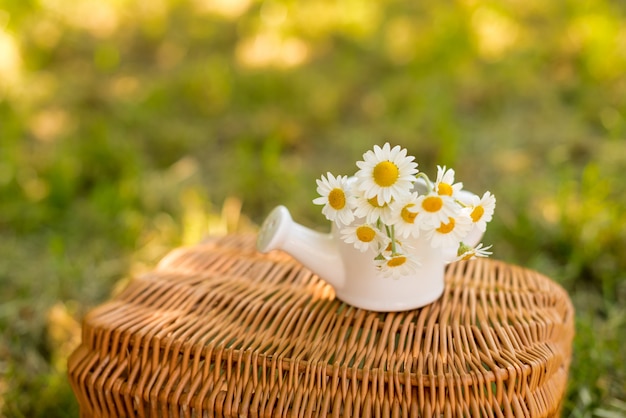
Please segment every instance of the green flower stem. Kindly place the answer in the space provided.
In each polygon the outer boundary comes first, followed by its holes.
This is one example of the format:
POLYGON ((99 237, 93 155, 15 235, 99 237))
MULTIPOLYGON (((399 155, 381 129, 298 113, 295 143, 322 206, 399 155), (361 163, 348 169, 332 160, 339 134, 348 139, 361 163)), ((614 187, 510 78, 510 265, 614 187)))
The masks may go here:
POLYGON ((391 240, 391 250, 392 256, 398 255, 397 254, 396 247, 395 232, 395 228, 392 224, 392 226, 385 225, 386 231, 388 236, 391 240))
POLYGON ((420 171, 420 172, 416 174, 416 178, 420 178, 424 179, 429 190, 432 191, 434 190, 434 186, 427 175, 423 172, 420 171))

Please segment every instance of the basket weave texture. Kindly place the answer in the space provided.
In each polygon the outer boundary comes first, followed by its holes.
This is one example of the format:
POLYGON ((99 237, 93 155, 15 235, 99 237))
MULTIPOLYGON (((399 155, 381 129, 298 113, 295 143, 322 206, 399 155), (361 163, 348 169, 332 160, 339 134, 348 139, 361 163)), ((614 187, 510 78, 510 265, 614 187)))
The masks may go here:
POLYGON ((122 293, 91 311, 83 322, 82 343, 69 358, 68 373, 83 416, 138 417, 276 416, 433 417, 539 417, 558 416, 566 385, 574 328, 573 306, 563 288, 539 273, 498 261, 482 260, 455 263, 447 267, 445 292, 439 301, 418 310, 392 313, 376 313, 348 306, 335 298, 332 288, 285 253, 275 252, 266 255, 255 252, 253 235, 231 235, 170 252, 153 271, 132 281, 122 293))

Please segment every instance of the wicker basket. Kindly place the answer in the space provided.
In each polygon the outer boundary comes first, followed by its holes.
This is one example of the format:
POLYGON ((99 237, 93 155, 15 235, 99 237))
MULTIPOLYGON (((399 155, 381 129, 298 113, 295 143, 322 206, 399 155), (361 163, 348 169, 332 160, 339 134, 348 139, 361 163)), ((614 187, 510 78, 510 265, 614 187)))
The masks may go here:
POLYGON ((444 417, 536 417, 559 416, 571 355, 574 314, 572 304, 563 289, 547 278, 535 272, 496 261, 484 260, 455 263, 447 268, 445 294, 435 303, 414 311, 381 314, 353 308, 335 299, 332 288, 284 253, 258 254, 254 249, 254 236, 233 235, 170 252, 153 272, 131 282, 121 294, 90 312, 84 320, 82 342, 69 359, 69 376, 83 416, 140 417, 272 416, 444 417))

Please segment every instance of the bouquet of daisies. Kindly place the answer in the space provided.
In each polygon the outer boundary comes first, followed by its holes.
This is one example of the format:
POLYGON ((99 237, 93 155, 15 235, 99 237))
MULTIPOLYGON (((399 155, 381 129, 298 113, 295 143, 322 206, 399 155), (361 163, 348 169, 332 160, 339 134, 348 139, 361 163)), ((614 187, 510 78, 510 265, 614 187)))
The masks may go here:
POLYGON ((432 182, 427 175, 418 171, 414 156, 407 156, 407 150, 398 146, 392 147, 386 142, 383 147, 376 146, 363 155, 363 160, 356 163, 358 170, 353 177, 326 175, 317 180, 317 192, 321 196, 313 200, 314 204, 323 205, 322 212, 329 221, 336 222, 342 239, 362 252, 372 251, 375 264, 385 275, 394 277, 414 271, 420 264, 419 255, 411 252, 409 238, 425 237, 434 248, 447 248, 454 246, 458 247, 456 260, 465 260, 476 257, 485 257, 491 254, 490 247, 483 247, 482 243, 474 247, 466 245, 463 240, 475 227, 484 232, 487 224, 492 218, 496 201, 495 197, 488 191, 481 197, 473 195, 470 202, 462 202, 458 196, 463 187, 462 183, 454 183, 455 170, 438 166, 436 181, 432 182), (415 187, 417 182, 422 187, 415 187), (421 194, 418 189, 424 190, 421 194))

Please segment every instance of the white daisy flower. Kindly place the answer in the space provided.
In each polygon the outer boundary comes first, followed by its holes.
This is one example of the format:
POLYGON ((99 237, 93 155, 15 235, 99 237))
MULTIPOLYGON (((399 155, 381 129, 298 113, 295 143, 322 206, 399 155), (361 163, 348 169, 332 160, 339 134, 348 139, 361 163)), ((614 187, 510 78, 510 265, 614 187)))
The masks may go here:
POLYGON ((364 252, 370 249, 374 250, 375 252, 379 252, 381 248, 386 247, 389 239, 386 235, 382 234, 379 230, 372 226, 367 224, 357 225, 344 228, 340 230, 342 240, 347 243, 353 244, 355 248, 362 252, 364 252))
POLYGON ((462 260, 489 256, 491 246, 484 248, 482 243, 474 247, 465 246, 462 240, 486 230, 486 224, 492 220, 496 201, 495 197, 488 191, 481 197, 462 192, 463 184, 455 181, 455 171, 444 166, 437 166, 436 182, 431 182, 425 174, 418 172, 414 157, 407 155, 407 149, 385 143, 382 147, 377 146, 363 154, 363 160, 356 163, 358 170, 354 177, 334 176, 329 173, 317 180, 317 192, 321 195, 312 201, 316 204, 323 205, 322 212, 329 220, 337 223, 341 239, 362 252, 373 251, 375 264, 384 276, 396 278, 416 272, 419 266, 418 251, 402 242, 422 236, 433 248, 441 248, 447 259, 462 260), (449 254, 456 250, 456 258, 449 254))
POLYGON ((352 211, 354 204, 354 196, 350 193, 350 189, 347 176, 339 176, 335 177, 328 171, 326 178, 322 175, 321 179, 315 180, 318 186, 317 191, 321 196, 313 200, 313 204, 324 205, 322 212, 328 220, 337 222, 346 225, 352 223, 354 219, 354 215, 352 211))
POLYGON ((367 199, 376 197, 379 205, 391 202, 394 198, 397 199, 411 191, 412 185, 416 180, 415 175, 418 171, 413 156, 407 156, 407 150, 397 146, 391 148, 388 142, 381 148, 375 144, 373 151, 367 151, 363 156, 363 161, 358 161, 356 164, 359 169, 356 174, 358 180, 357 188, 363 191, 367 199))
POLYGON ((485 247, 484 248, 482 242, 475 247, 470 247, 461 242, 459 245, 457 256, 454 261, 469 260, 473 258, 484 257, 489 257, 493 253, 487 250, 492 249, 492 245, 485 247))
POLYGON ((388 223, 395 226, 396 236, 400 236, 407 239, 410 236, 417 238, 420 233, 420 224, 417 222, 419 213, 418 194, 414 192, 397 201, 391 202, 391 215, 388 223))
POLYGON ((437 174, 437 178, 434 185, 434 189, 439 195, 450 196, 455 196, 463 187, 463 183, 454 183, 455 170, 451 169, 446 169, 446 166, 437 166, 438 173, 437 174))
POLYGON ((462 240, 471 230, 473 225, 470 217, 465 213, 460 213, 459 216, 453 217, 449 217, 446 222, 441 222, 438 227, 427 230, 427 236, 433 248, 444 247, 457 246, 462 240))
POLYGON ((367 223, 376 224, 379 220, 387 224, 391 217, 392 211, 390 204, 386 203, 380 205, 376 197, 370 198, 366 198, 363 192, 356 192, 354 213, 357 218, 364 218, 367 223))
POLYGON ((392 241, 389 237, 386 242, 386 245, 383 250, 379 252, 378 257, 379 258, 383 257, 388 259, 394 256, 401 254, 412 254, 415 252, 415 248, 413 246, 405 244, 405 242, 401 241, 396 238, 392 241))
POLYGON ((419 196, 416 202, 420 216, 420 224, 423 228, 428 229, 437 228, 442 223, 447 223, 449 218, 455 218, 459 216, 461 212, 461 208, 450 195, 439 195, 436 191, 432 191, 427 194, 419 196))
POLYGON ((470 205, 470 216, 472 221, 481 232, 486 231, 486 224, 492 220, 497 198, 488 191, 483 194, 482 198, 478 198, 478 196, 473 196, 470 205))
POLYGON ((410 275, 416 272, 420 265, 416 259, 407 254, 397 254, 390 257, 384 257, 375 259, 376 267, 380 270, 384 277, 390 277, 396 279, 401 277, 410 275))

